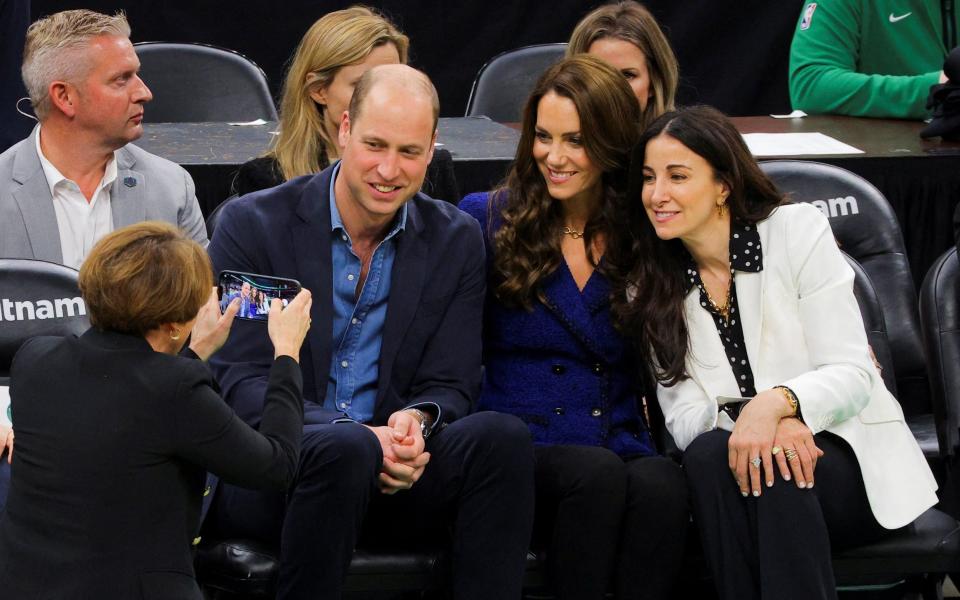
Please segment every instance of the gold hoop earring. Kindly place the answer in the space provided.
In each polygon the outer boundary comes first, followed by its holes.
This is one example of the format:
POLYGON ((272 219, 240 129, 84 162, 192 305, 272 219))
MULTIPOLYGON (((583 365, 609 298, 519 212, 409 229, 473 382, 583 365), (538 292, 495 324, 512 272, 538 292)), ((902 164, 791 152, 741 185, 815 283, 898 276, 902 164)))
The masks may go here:
POLYGON ((176 335, 175 335, 171 333, 170 335, 170 339, 176 341, 180 339, 180 337, 181 333, 179 329, 176 329, 176 335))

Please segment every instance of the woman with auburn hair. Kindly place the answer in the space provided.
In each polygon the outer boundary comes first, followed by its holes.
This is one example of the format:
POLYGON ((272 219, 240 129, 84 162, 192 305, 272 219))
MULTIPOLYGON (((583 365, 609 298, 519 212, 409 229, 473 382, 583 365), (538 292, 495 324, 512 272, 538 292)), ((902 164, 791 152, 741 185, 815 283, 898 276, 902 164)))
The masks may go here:
POLYGON ((96 244, 80 269, 79 284, 92 327, 80 337, 36 337, 23 344, 11 365, 11 404, 17 437, 8 502, 0 520, 0 585, 4 598, 151 598, 177 600, 202 597, 194 578, 191 542, 196 543, 207 471, 238 485, 285 490, 297 473, 302 425, 301 376, 298 363, 300 347, 309 326, 310 293, 304 290, 283 312, 275 300, 265 330, 276 350, 264 398, 265 412, 258 432, 248 427, 220 398, 204 361, 226 341, 239 302, 234 301, 223 316, 212 288, 211 263, 204 249, 170 224, 147 221, 111 232, 96 244))
POLYGON ((694 107, 660 116, 643 135, 633 157, 630 197, 638 200, 628 222, 635 233, 634 266, 614 293, 614 306, 624 331, 635 335, 659 384, 658 397, 669 431, 681 449, 695 517, 711 573, 721 599, 836 599, 830 551, 869 542, 907 525, 937 501, 935 481, 894 397, 888 392, 871 357, 853 288, 854 274, 838 248, 825 215, 810 204, 787 204, 758 166, 732 122, 714 108, 694 107))
POLYGON ((679 78, 677 60, 668 41, 651 13, 642 5, 632 0, 623 0, 616 3, 601 6, 586 15, 575 27, 568 44, 567 56, 586 53, 599 57, 618 69, 627 79, 641 107, 641 131, 658 116, 669 110, 673 110, 679 78))
POLYGON ((657 455, 643 420, 633 351, 611 324, 609 296, 630 257, 631 239, 623 224, 627 216, 626 173, 630 151, 638 136, 639 106, 624 78, 612 66, 587 54, 563 59, 544 73, 526 104, 516 158, 504 186, 492 192, 468 195, 459 206, 478 220, 485 233, 488 262, 488 290, 484 329, 485 374, 479 408, 515 414, 527 423, 536 444, 537 505, 534 546, 546 548, 551 581, 561 599, 601 599, 612 584, 616 598, 667 598, 680 564, 688 516, 685 484, 678 464, 657 455))
POLYGON ((285 78, 280 109, 280 130, 273 147, 265 156, 249 161, 241 166, 233 185, 239 195, 278 185, 291 178, 320 172, 339 157, 338 132, 342 114, 347 110, 354 86, 362 75, 372 67, 385 64, 407 63, 409 40, 386 17, 365 6, 355 6, 326 14, 312 25, 299 43, 285 78))

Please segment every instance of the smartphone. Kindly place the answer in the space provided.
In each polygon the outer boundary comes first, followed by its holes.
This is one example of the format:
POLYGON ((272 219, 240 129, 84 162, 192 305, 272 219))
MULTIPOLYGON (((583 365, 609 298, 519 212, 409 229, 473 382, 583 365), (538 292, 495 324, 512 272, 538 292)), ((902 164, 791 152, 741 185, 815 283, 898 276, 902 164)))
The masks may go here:
POLYGON ((241 305, 236 318, 266 322, 272 300, 276 298, 280 299, 285 308, 301 290, 301 285, 297 280, 228 270, 224 270, 219 274, 218 283, 218 292, 221 310, 225 310, 231 301, 236 298, 241 298, 241 305))

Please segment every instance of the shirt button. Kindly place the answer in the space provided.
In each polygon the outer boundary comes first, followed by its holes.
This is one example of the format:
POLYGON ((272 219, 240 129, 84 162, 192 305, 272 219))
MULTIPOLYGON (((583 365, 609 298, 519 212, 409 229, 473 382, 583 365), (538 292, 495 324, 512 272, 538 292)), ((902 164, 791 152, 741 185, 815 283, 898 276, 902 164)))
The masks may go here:
POLYGON ((348 361, 344 360, 340 363, 343 368, 347 368, 349 365, 348 361))
POLYGON ((565 373, 565 366, 558 364, 554 364, 551 368, 552 372, 557 375, 561 375, 565 373))
POLYGON ((345 234, 341 234, 341 238, 343 241, 347 241, 348 240, 348 236, 345 234))
POLYGON ((599 408, 596 408, 592 409, 591 414, 594 417, 600 417, 602 414, 602 410, 599 408))
POLYGON ((595 364, 593 368, 593 372, 597 375, 602 375, 604 371, 602 365, 598 363, 596 364, 595 364))
POLYGON ((347 278, 349 281, 353 281, 355 278, 354 274, 349 274, 348 273, 347 278))
POLYGON ((340 404, 340 408, 344 409, 346 408, 346 404, 345 402, 341 402, 340 404))
POLYGON ((554 409, 554 413, 559 416, 562 416, 565 412, 563 407, 557 407, 555 408, 554 409))
POLYGON ((359 319, 358 319, 354 317, 354 318, 351 319, 351 323, 355 325, 359 324, 360 323, 359 319))

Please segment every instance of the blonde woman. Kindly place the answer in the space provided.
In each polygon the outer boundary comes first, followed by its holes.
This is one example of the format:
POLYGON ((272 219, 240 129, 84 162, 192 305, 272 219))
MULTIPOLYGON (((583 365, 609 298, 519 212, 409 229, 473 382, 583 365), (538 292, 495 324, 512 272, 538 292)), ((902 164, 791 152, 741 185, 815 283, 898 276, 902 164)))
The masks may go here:
POLYGON ((675 99, 679 77, 677 60, 665 36, 651 13, 642 5, 631 0, 601 6, 584 17, 576 26, 569 41, 567 55, 586 53, 596 56, 620 71, 626 78, 640 105, 641 111, 641 131, 651 122, 663 113, 674 109, 675 99))
POLYGON ((409 39, 382 15, 367 7, 355 6, 327 14, 315 22, 303 37, 294 55, 284 83, 280 114, 280 132, 272 149, 265 155, 242 164, 234 182, 235 191, 240 195, 277 185, 295 177, 317 173, 339 158, 340 150, 337 141, 337 133, 342 115, 347 108, 356 83, 367 70, 377 65, 406 63, 409 39))

